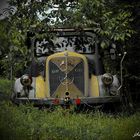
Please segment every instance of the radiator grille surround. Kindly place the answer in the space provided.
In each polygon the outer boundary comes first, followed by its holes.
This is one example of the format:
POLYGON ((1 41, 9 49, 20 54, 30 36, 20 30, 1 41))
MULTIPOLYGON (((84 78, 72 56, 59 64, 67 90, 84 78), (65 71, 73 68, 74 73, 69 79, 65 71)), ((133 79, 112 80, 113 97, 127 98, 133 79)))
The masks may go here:
POLYGON ((52 56, 51 58, 47 60, 47 64, 48 64, 46 67, 48 74, 46 78, 48 79, 48 88, 49 96, 51 97, 55 97, 62 98, 66 96, 65 93, 68 92, 71 98, 83 97, 84 96, 87 94, 87 84, 86 82, 88 77, 88 70, 87 62, 86 58, 85 61, 82 57, 76 56, 66 56, 61 54, 60 56, 56 55, 52 56))

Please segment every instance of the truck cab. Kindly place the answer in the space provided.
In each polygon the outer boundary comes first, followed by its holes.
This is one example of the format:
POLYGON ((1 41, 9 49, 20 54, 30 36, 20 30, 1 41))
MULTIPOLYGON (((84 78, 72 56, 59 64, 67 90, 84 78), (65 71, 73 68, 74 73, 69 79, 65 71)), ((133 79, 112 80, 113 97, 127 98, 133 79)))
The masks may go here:
POLYGON ((101 49, 98 41, 97 36, 92 29, 84 29, 80 30, 72 29, 54 29, 50 31, 50 36, 42 39, 34 38, 32 40, 32 62, 23 75, 17 79, 16 79, 14 87, 13 99, 15 103, 20 103, 31 102, 40 105, 44 104, 49 105, 62 105, 69 102, 71 104, 100 104, 112 102, 120 102, 120 91, 118 90, 120 85, 117 76, 110 73, 105 73, 104 66, 102 60, 102 55, 100 52, 101 49))

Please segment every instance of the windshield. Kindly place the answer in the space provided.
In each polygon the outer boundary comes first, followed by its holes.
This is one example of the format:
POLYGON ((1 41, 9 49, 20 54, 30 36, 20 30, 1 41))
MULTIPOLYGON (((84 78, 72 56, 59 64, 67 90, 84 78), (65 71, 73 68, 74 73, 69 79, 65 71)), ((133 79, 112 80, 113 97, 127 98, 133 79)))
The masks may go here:
POLYGON ((66 32, 62 31, 64 32, 57 32, 55 33, 53 38, 51 39, 43 38, 45 39, 36 39, 35 46, 35 52, 36 56, 42 56, 49 55, 56 52, 61 52, 66 50, 75 52, 87 54, 91 54, 95 53, 95 37, 96 37, 94 33, 90 32, 84 32, 80 33, 74 32, 66 32))

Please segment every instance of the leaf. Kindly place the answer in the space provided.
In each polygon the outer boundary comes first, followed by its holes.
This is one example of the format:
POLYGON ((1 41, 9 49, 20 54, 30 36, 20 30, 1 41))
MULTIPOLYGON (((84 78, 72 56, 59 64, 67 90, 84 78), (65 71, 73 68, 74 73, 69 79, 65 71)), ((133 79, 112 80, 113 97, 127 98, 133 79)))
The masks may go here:
POLYGON ((103 40, 101 43, 101 47, 104 49, 106 46, 106 44, 103 40))

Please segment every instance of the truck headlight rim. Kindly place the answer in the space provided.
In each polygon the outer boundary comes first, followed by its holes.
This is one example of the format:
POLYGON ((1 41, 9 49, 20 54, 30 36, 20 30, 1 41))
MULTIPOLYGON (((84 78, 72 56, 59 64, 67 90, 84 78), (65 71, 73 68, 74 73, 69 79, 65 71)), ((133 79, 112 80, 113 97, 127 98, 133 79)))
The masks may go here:
POLYGON ((28 74, 24 74, 20 79, 21 84, 24 86, 30 86, 32 83, 32 76, 31 78, 28 74))
POLYGON ((102 79, 103 83, 107 86, 111 85, 113 82, 113 78, 112 74, 108 73, 106 73, 102 75, 102 79))

